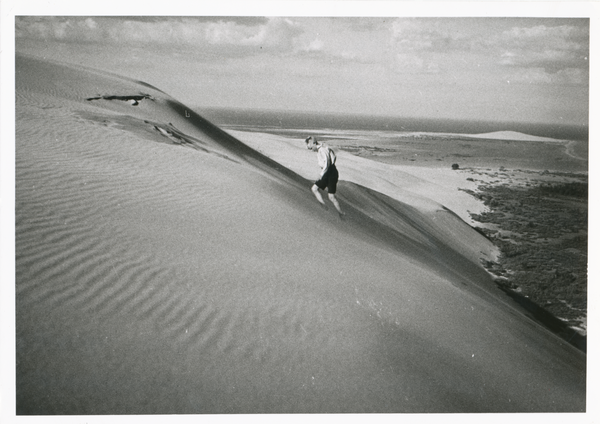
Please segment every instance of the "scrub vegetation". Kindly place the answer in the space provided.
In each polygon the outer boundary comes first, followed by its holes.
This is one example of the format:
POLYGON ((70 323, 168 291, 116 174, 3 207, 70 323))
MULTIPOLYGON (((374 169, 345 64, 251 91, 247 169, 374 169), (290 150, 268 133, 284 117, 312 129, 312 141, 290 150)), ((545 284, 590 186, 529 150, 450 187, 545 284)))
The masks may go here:
MULTIPOLYGON (((504 289, 520 294, 581 333, 585 335, 587 306, 587 284, 588 196, 587 176, 578 174, 566 175, 555 174, 556 177, 572 179, 568 182, 553 182, 531 179, 525 184, 503 183, 499 184, 485 183, 480 185, 477 192, 469 192, 484 202, 490 211, 478 214, 472 214, 472 218, 479 223, 478 228, 498 246, 501 252, 498 262, 485 264, 488 270, 498 277, 497 282, 504 289)), ((545 170, 541 175, 547 177, 552 175, 545 170)))

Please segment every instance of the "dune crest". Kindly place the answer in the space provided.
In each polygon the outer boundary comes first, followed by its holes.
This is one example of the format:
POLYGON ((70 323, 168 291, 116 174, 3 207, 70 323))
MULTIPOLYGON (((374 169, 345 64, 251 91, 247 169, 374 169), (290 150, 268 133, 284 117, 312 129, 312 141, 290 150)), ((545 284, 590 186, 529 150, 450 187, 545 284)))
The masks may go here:
POLYGON ((351 412, 518 412, 585 411, 585 355, 529 319, 497 289, 478 260, 491 243, 438 204, 429 208, 409 204, 351 181, 340 183, 340 198, 348 218, 342 222, 333 208, 321 209, 309 191, 311 180, 236 139, 153 86, 104 73, 19 55, 16 61, 16 386, 17 414, 143 414, 351 412))

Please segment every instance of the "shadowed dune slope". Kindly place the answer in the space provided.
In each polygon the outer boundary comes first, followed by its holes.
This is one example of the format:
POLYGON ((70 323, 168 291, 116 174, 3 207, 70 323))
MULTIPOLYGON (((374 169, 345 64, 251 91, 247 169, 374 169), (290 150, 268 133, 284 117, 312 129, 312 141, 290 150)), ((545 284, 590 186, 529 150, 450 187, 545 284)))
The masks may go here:
POLYGON ((18 55, 16 65, 16 363, 17 414, 161 414, 291 412, 444 412, 585 411, 585 355, 528 319, 496 290, 472 251, 489 249, 488 241, 443 208, 427 212, 356 184, 341 181, 340 198, 348 217, 341 221, 333 209, 321 209, 309 191, 311 182, 238 141, 164 93, 148 85, 104 73, 18 55))

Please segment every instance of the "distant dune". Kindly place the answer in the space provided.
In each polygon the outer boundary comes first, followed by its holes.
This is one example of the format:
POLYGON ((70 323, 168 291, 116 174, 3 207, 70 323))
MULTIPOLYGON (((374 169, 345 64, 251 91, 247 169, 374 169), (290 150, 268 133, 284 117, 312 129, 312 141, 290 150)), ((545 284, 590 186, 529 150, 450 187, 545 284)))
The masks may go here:
MULTIPOLYGON (((479 261, 496 255, 494 246, 436 199, 376 175, 370 160, 339 162, 353 178, 340 182, 339 197, 347 216, 342 221, 332 207, 321 209, 309 189, 317 167, 314 154, 302 148, 282 147, 280 155, 295 155, 298 170, 282 165, 292 158, 270 158, 226 133, 163 92, 144 83, 93 70, 16 55, 16 406, 18 414, 137 414, 375 412, 524 412, 585 411, 587 356, 531 320, 497 288, 479 261)), ((433 188, 436 182, 413 175, 412 183, 433 188)))
POLYGON ((513 131, 499 131, 495 132, 480 134, 466 134, 467 137, 477 138, 494 139, 504 140, 527 141, 552 142, 562 142, 562 140, 552 138, 536 136, 531 135, 513 131))

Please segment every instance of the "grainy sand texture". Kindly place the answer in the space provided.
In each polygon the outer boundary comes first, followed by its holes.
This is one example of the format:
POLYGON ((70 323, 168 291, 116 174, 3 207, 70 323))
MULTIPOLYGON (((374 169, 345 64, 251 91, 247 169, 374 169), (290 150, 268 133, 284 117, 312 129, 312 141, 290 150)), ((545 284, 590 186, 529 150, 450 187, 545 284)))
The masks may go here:
POLYGON ((466 224, 458 192, 446 196, 451 180, 396 172, 347 153, 340 156, 339 200, 347 215, 342 221, 332 206, 324 210, 309 191, 316 173, 316 158, 302 144, 274 149, 285 158, 269 157, 218 128, 164 92, 143 82, 18 54, 16 64, 16 414, 180 414, 370 412, 578 412, 586 410, 586 355, 529 319, 494 283, 480 262, 498 254, 490 241, 466 224))

